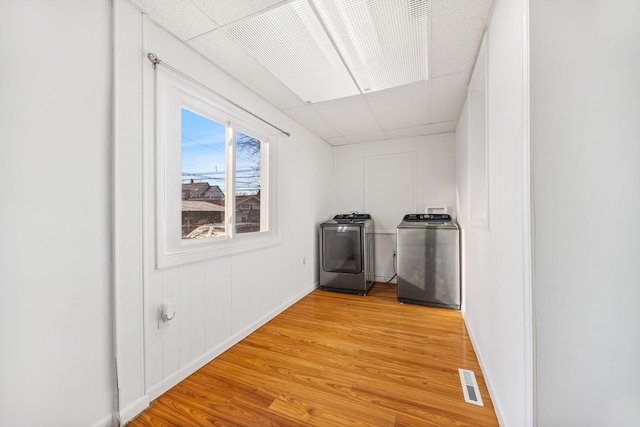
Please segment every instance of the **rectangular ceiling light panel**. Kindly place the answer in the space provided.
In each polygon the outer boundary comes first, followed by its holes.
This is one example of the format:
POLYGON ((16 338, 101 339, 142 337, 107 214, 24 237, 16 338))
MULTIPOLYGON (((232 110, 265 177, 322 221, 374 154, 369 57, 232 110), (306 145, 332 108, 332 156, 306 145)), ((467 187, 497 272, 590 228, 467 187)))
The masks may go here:
POLYGON ((262 14, 227 26, 226 31, 305 102, 320 102, 403 85, 428 79, 427 46, 428 24, 427 0, 296 0, 262 14))
POLYGON ((227 32, 305 102, 316 102, 356 95, 360 93, 311 8, 306 0, 298 0, 267 12, 225 27, 227 32))
POLYGON ((362 92, 377 91, 428 79, 427 52, 428 21, 427 0, 311 0, 321 19, 335 43, 362 92))

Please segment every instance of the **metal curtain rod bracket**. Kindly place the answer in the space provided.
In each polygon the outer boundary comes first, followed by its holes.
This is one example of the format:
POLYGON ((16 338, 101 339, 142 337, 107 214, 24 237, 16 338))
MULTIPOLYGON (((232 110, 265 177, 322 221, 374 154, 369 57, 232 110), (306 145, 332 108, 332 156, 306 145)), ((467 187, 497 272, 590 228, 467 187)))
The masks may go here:
POLYGON ((159 58, 153 53, 148 53, 147 55, 147 59, 153 64, 153 68, 155 69, 157 65, 161 62, 159 58))
POLYGON ((212 92, 223 99, 227 102, 247 113, 261 121, 266 124, 276 129, 288 137, 290 137, 290 133, 283 130, 257 115, 239 105, 213 90, 207 86, 203 84, 197 80, 185 74, 179 70, 169 65, 165 62, 159 59, 157 55, 151 52, 147 54, 147 59, 152 63, 154 70, 159 64, 169 69, 175 73, 212 92))

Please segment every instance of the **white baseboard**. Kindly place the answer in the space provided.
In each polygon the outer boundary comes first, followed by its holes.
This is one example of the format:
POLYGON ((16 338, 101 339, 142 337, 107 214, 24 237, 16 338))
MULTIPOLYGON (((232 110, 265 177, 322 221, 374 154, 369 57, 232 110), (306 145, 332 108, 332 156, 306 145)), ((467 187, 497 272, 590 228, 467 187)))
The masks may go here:
POLYGON ((317 288, 318 284, 316 283, 311 286, 303 290, 296 295, 239 332, 231 336, 199 357, 183 367, 148 390, 148 398, 152 401, 186 378, 252 333, 282 312, 317 288))
POLYGON ((126 407, 120 409, 120 424, 124 425, 133 419, 138 415, 149 407, 150 403, 150 399, 148 394, 141 397, 130 404, 126 407))
POLYGON ((507 426, 506 419, 499 400, 496 399, 496 395, 493 388, 491 379, 487 370, 482 355, 478 350, 478 346, 474 336, 473 330, 468 323, 463 313, 463 319, 469 336, 481 369, 495 411, 500 426, 507 426))

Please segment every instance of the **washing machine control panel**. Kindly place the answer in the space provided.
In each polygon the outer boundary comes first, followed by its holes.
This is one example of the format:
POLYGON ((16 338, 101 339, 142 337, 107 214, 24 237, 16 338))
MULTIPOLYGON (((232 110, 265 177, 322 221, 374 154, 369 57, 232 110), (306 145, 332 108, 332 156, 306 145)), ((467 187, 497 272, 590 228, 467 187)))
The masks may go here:
POLYGON ((449 214, 408 214, 404 216, 403 221, 408 222, 450 222, 452 219, 449 214))
POLYGON ((362 221, 371 219, 371 215, 369 214, 365 214, 352 213, 348 214, 339 214, 333 217, 333 220, 340 221, 362 221))

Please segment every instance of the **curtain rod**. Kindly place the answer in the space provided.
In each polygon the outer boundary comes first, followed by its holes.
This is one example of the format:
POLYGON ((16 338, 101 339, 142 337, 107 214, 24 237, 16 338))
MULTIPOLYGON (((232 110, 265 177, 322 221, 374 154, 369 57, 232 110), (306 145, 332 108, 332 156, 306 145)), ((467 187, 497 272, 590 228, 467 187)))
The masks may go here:
POLYGON ((257 115, 248 110, 244 108, 203 84, 197 80, 189 76, 177 69, 171 66, 165 62, 159 59, 156 54, 152 53, 147 53, 147 59, 153 64, 153 68, 156 69, 157 65, 161 65, 169 69, 175 73, 191 81, 222 98, 227 102, 240 109, 263 122, 264 123, 276 129, 281 132, 288 137, 290 137, 290 133, 283 130, 257 115))

